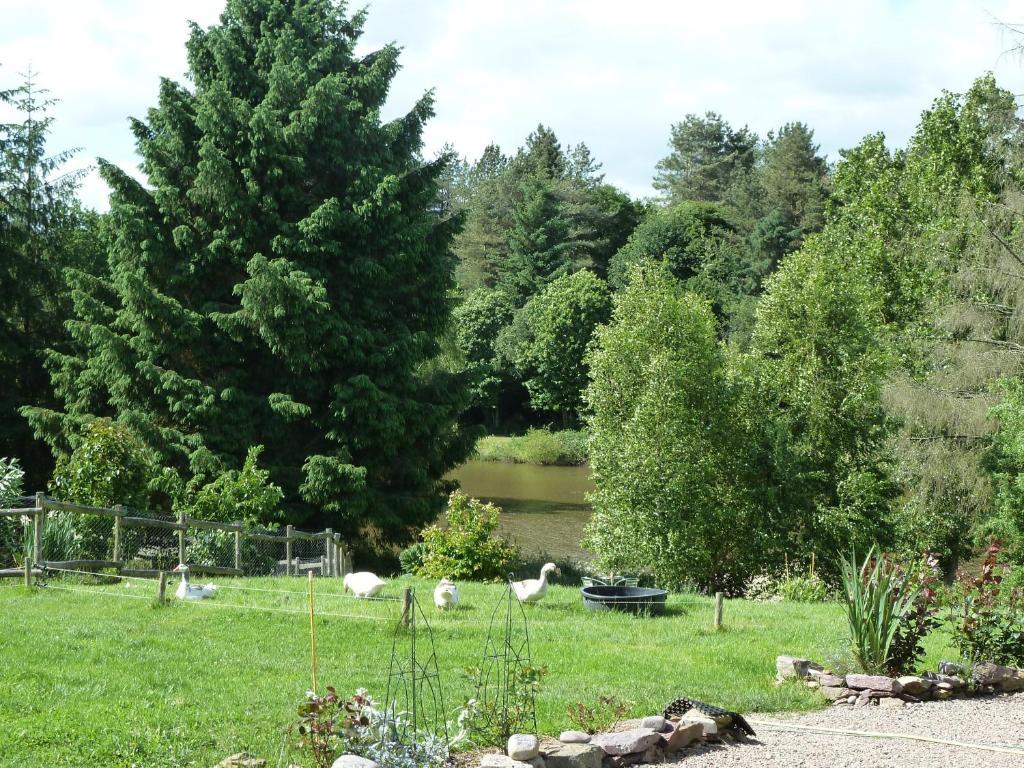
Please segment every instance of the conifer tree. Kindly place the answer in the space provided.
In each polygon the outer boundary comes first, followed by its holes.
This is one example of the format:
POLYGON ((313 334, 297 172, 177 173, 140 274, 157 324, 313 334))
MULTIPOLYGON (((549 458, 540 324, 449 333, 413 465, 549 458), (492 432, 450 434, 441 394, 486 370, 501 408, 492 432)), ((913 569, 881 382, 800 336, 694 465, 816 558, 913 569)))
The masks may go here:
POLYGON ((30 70, 16 89, 0 93, 0 100, 8 101, 19 120, 0 126, 0 284, 3 288, 3 300, 0 304, 0 371, 4 372, 0 393, 0 455, 18 457, 26 473, 26 486, 31 489, 44 488, 54 462, 46 445, 34 440, 30 425, 18 411, 21 406, 51 407, 55 402, 43 363, 46 348, 63 347, 67 337, 63 324, 71 308, 64 282, 64 269, 83 262, 95 263, 99 250, 97 241, 98 217, 82 211, 75 197, 80 173, 65 172, 64 165, 74 154, 73 150, 49 154, 46 146, 53 119, 47 112, 55 102, 36 82, 30 70))
POLYGON ((57 447, 74 437, 78 424, 105 410, 132 429, 183 477, 210 475, 241 466, 251 446, 263 444, 272 480, 284 490, 293 522, 305 518, 387 539, 432 519, 441 503, 442 477, 469 449, 455 422, 464 400, 462 382, 431 362, 449 318, 454 261, 449 248, 460 218, 438 214, 438 188, 448 157, 424 163, 419 155, 423 125, 432 114, 432 97, 425 94, 405 116, 383 123, 379 115, 399 63, 394 44, 363 56, 355 55, 365 14, 348 15, 335 0, 229 0, 218 24, 206 29, 193 25, 187 46, 189 86, 164 79, 156 106, 132 125, 147 181, 142 184, 111 163, 101 162, 102 174, 111 188, 110 284, 82 276, 75 333, 83 356, 55 360, 53 375, 66 400, 63 413, 34 413, 35 422, 57 447))

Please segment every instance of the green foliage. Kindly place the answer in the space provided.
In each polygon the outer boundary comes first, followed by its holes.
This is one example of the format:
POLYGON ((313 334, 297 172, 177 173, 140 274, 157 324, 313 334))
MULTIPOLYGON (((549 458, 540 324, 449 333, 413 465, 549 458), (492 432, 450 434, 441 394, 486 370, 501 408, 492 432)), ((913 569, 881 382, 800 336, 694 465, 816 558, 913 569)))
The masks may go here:
POLYGON ((425 548, 417 574, 424 577, 457 579, 504 579, 511 570, 518 556, 517 550, 503 539, 493 536, 498 526, 499 509, 491 504, 485 504, 456 490, 449 498, 445 526, 433 525, 423 531, 422 537, 425 548))
MULTIPOLYGON (((0 458, 0 508, 8 507, 15 500, 24 494, 23 479, 24 473, 16 459, 12 458, 0 458)), ((20 519, 5 516, 0 518, 0 561, 10 563, 16 555, 21 554, 24 544, 24 528, 20 519)))
MULTIPOLYGON (((481 746, 505 746, 511 734, 532 732, 534 725, 535 702, 542 686, 542 682, 548 671, 548 667, 525 664, 508 669, 508 675, 502 680, 508 694, 505 698, 492 697, 483 702, 479 697, 466 702, 464 720, 471 742, 481 746)), ((479 668, 467 668, 467 677, 477 690, 495 684, 494 680, 486 679, 479 668)))
MULTIPOLYGON (((228 470, 206 484, 202 482, 203 478, 195 478, 186 487, 175 505, 176 510, 194 518, 224 522, 240 522, 248 527, 275 528, 280 517, 280 504, 283 498, 283 491, 270 481, 270 472, 259 468, 257 463, 264 446, 251 447, 241 470, 228 470)), ((198 530, 190 536, 186 556, 187 562, 217 565, 232 565, 234 561, 234 532, 221 530, 198 530)), ((245 537, 242 542, 242 563, 247 575, 264 575, 272 573, 277 560, 257 541, 245 537)))
POLYGON ((98 243, 99 216, 83 211, 75 197, 83 172, 68 172, 64 165, 75 155, 74 150, 48 154, 48 140, 53 127, 51 109, 56 103, 35 79, 35 73, 28 70, 21 85, 11 90, 0 90, 0 101, 7 121, 0 123, 0 284, 3 288, 3 300, 0 304, 0 371, 4 372, 0 394, 0 450, 19 456, 29 488, 42 489, 53 468, 53 458, 46 444, 36 439, 30 426, 18 410, 23 407, 52 408, 56 400, 43 362, 48 349, 67 351, 68 337, 65 322, 71 314, 71 293, 64 270, 99 264, 103 254, 98 243))
POLYGON ((638 268, 624 290, 616 294, 612 321, 598 331, 596 344, 590 355, 592 379, 587 395, 592 466, 596 490, 591 499, 595 510, 585 536, 585 546, 596 553, 599 566, 618 572, 652 567, 659 583, 672 586, 688 581, 718 588, 738 589, 753 569, 765 536, 754 532, 755 525, 764 530, 764 520, 758 520, 746 480, 743 429, 735 410, 736 400, 708 302, 684 290, 662 266, 638 268))
POLYGON ((571 704, 566 709, 566 714, 572 724, 585 733, 594 734, 605 730, 628 714, 630 705, 619 700, 614 696, 601 695, 593 707, 580 703, 571 704))
POLYGON ((811 572, 807 574, 796 574, 785 577, 780 580, 776 588, 777 594, 781 599, 799 602, 821 602, 829 599, 829 592, 826 582, 816 573, 811 572))
POLYGON ((862 672, 880 675, 888 670, 891 659, 891 649, 903 619, 911 609, 917 597, 917 589, 901 579, 898 570, 886 557, 876 556, 873 547, 860 563, 853 552, 849 560, 842 560, 842 570, 853 655, 862 672))
POLYGON ((402 573, 409 574, 415 574, 422 566, 424 557, 427 550, 425 542, 415 542, 402 550, 399 554, 399 560, 402 573))
POLYGON ((708 112, 702 117, 691 113, 682 122, 671 126, 671 153, 658 163, 654 186, 673 202, 694 201, 717 202, 722 200, 738 178, 751 170, 757 158, 758 136, 745 127, 735 130, 718 113, 708 112))
POLYGON ((953 639, 965 659, 971 662, 986 661, 1002 665, 1024 666, 1024 588, 1010 586, 1011 567, 1000 559, 1001 543, 993 540, 987 549, 978 577, 960 573, 953 590, 953 639))
POLYGON ((992 414, 998 421, 998 428, 994 436, 989 462, 995 489, 992 517, 986 520, 982 529, 984 535, 997 538, 1004 543, 1006 554, 1019 564, 1024 564, 1024 384, 1018 380, 1006 381, 1004 400, 992 409, 992 414))
POLYGON ((152 452, 125 424, 107 419, 96 419, 85 428, 72 452, 59 460, 53 477, 52 492, 58 500, 99 507, 125 506, 135 511, 145 511, 148 506, 148 487, 155 474, 152 452))
POLYGON ((488 405, 495 402, 498 388, 502 381, 502 366, 496 355, 496 342, 501 331, 512 322, 516 309, 509 297, 500 290, 477 289, 469 293, 453 311, 452 320, 457 345, 473 377, 474 403, 488 405))
POLYGON ((265 462, 284 493, 291 521, 331 526, 352 537, 370 528, 377 540, 401 539, 434 517, 443 505, 443 476, 470 452, 471 440, 456 420, 466 401, 463 376, 435 363, 450 317, 454 262, 450 245, 462 219, 438 210, 441 181, 451 157, 422 160, 422 132, 434 109, 428 93, 408 113, 386 122, 379 117, 400 57, 396 44, 357 56, 365 13, 348 14, 334 0, 316 0, 298 5, 280 0, 229 0, 217 25, 192 28, 188 46, 188 85, 162 80, 157 105, 133 124, 144 182, 103 161, 100 170, 111 189, 109 280, 84 277, 75 286, 75 356, 51 359, 52 376, 64 403, 63 409, 33 414, 33 424, 56 447, 77 421, 112 411, 185 479, 216 475, 242 464, 250 445, 266 444, 265 462))
POLYGON ((501 352, 520 376, 530 394, 531 407, 536 410, 561 413, 568 420, 576 418, 582 409, 582 392, 588 381, 586 353, 598 325, 607 321, 611 311, 611 300, 606 284, 590 272, 583 270, 554 280, 542 291, 530 299, 498 341, 501 352))
POLYGON ((475 458, 482 461, 497 461, 513 463, 551 465, 577 465, 585 463, 588 457, 588 436, 585 430, 567 430, 555 431, 545 428, 531 428, 523 436, 505 437, 483 437, 477 444, 475 458))

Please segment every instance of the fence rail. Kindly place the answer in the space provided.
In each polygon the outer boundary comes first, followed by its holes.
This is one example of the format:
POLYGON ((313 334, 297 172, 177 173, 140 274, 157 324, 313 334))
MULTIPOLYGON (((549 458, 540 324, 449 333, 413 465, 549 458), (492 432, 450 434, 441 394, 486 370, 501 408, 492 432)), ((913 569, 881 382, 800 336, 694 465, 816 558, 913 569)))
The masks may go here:
MULTIPOLYGON (((322 531, 300 531, 290 524, 279 530, 253 528, 240 521, 226 522, 197 519, 181 514, 176 518, 143 517, 122 506, 108 508, 68 503, 51 498, 40 492, 33 498, 18 499, 12 507, 0 510, 0 526, 7 526, 7 548, 14 554, 10 541, 18 541, 22 555, 41 567, 112 569, 124 574, 151 575, 171 568, 179 562, 188 564, 192 572, 225 575, 303 575, 310 570, 319 571, 323 576, 338 577, 352 571, 351 556, 340 535, 329 528, 322 531), (20 525, 20 534, 10 535, 20 525)), ((23 573, 19 564, 4 567, 4 541, 0 540, 0 576, 16 576, 23 573)))

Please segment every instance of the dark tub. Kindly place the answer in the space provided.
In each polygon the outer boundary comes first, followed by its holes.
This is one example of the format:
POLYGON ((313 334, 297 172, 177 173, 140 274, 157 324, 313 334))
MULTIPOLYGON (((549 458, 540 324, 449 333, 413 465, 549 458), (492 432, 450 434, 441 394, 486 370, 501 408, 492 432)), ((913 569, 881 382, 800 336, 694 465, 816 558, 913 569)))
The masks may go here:
POLYGON ((623 586, 590 586, 580 589, 586 609, 594 611, 614 610, 643 615, 660 615, 664 612, 667 595, 665 590, 623 586))

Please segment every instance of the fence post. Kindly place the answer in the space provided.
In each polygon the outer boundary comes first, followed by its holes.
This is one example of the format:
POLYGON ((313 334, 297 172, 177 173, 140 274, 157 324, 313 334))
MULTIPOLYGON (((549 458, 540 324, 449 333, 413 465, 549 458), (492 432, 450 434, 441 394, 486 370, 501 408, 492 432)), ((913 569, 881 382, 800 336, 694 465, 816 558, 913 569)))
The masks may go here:
POLYGON ((325 575, 333 577, 337 575, 335 552, 333 546, 334 535, 332 527, 325 530, 325 552, 327 559, 327 572, 325 575))
POLYGON ((163 603, 165 600, 165 596, 167 581, 167 572, 162 570, 159 572, 158 591, 158 597, 157 595, 158 602, 163 603))
POLYGON ((125 509, 124 505, 115 505, 113 509, 115 513, 113 532, 113 544, 112 559, 117 562, 121 562, 122 558, 121 556, 122 546, 121 540, 122 536, 122 519, 125 509))
POLYGON ((723 592, 718 591, 715 595, 714 620, 714 629, 717 630, 721 629, 722 625, 723 603, 723 592))
POLYGON ((286 564, 286 575, 288 576, 292 575, 292 562, 293 548, 292 541, 294 526, 289 523, 286 527, 286 552, 285 556, 286 564))
POLYGON ((33 566, 33 559, 30 557, 26 557, 24 564, 24 586, 29 589, 32 585, 32 578, 33 574, 32 570, 33 566))
POLYGON ((236 521, 236 523, 239 527, 234 534, 234 566, 236 570, 241 570, 242 553, 241 542, 241 526, 243 525, 242 521, 236 521))
POLYGON ((45 524, 46 511, 45 500, 45 493, 40 491, 35 494, 35 505, 33 539, 33 560, 38 563, 42 561, 43 527, 45 524))
POLYGON ((402 603, 401 623, 406 627, 410 626, 411 618, 412 591, 410 587, 403 588, 402 603))
POLYGON ((340 533, 336 533, 334 542, 335 554, 337 566, 337 576, 342 577, 346 575, 346 566, 344 552, 341 543, 341 538, 340 533))
POLYGON ((178 529, 178 537, 179 563, 185 564, 186 560, 185 528, 187 525, 187 515, 183 510, 179 512, 178 521, 182 527, 178 529))

